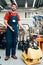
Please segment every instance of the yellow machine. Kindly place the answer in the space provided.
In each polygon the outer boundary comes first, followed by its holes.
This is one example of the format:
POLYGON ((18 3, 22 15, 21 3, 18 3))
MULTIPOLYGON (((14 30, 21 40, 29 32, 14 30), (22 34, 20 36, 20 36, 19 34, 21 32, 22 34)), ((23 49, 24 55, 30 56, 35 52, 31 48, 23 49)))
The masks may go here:
POLYGON ((37 64, 41 62, 42 55, 42 51, 41 50, 37 45, 37 43, 33 40, 31 38, 31 40, 24 42, 27 44, 24 44, 22 54, 22 58, 23 60, 26 64, 27 65, 37 64))

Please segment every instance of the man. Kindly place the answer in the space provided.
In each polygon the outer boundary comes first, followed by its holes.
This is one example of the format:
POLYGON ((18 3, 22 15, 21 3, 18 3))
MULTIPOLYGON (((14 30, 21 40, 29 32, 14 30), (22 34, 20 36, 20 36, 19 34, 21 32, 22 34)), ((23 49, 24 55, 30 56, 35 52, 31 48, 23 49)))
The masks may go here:
POLYGON ((16 39, 18 31, 18 24, 26 33, 27 31, 22 25, 20 22, 20 16, 15 12, 16 8, 16 4, 14 3, 13 3, 11 5, 11 11, 6 13, 4 17, 4 22, 7 27, 6 34, 6 38, 7 42, 6 47, 6 55, 5 60, 8 60, 10 57, 10 47, 12 50, 12 55, 11 56, 13 59, 17 59, 16 54, 15 56, 16 52, 16 46, 17 42, 16 44, 16 39), (11 47, 12 45, 12 49, 11 47))

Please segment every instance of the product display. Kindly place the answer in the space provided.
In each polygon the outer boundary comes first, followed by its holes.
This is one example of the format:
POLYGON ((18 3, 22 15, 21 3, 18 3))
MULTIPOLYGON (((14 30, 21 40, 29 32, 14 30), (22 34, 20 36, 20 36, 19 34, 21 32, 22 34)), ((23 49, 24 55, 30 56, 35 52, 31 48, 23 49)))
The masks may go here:
POLYGON ((0 65, 43 65, 43 0, 0 0, 0 65))

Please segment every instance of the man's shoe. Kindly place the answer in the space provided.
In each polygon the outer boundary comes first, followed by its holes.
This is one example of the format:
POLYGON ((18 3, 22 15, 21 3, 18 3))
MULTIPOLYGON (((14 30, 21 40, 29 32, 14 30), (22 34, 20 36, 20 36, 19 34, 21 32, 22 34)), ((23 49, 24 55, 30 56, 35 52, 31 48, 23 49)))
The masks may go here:
POLYGON ((6 62, 10 57, 11 56, 6 56, 5 59, 6 62))
POLYGON ((16 59, 18 58, 14 55, 10 56, 14 59, 16 59))

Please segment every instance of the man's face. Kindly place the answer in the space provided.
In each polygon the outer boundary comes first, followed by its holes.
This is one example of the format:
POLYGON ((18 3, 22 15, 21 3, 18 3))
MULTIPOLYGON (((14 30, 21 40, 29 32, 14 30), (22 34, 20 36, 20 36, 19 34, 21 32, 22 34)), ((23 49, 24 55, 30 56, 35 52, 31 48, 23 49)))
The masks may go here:
POLYGON ((16 5, 12 5, 11 7, 13 12, 14 11, 16 10, 16 5))

